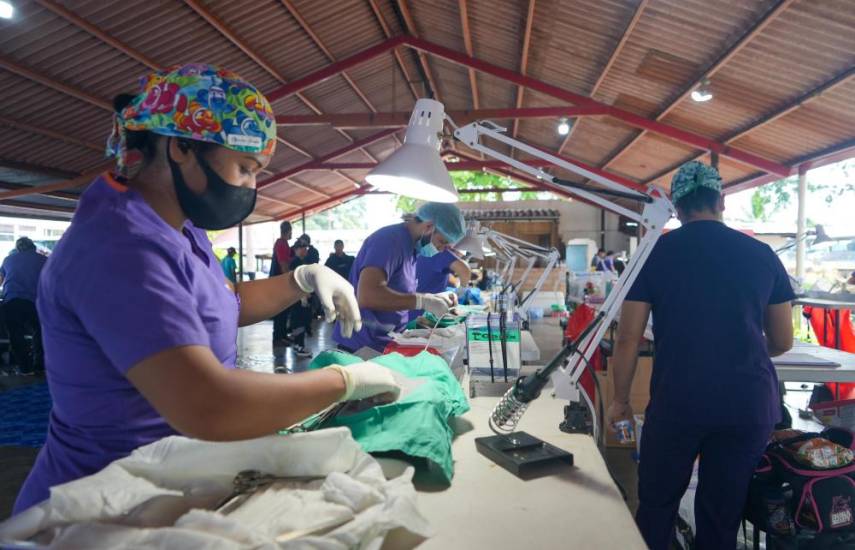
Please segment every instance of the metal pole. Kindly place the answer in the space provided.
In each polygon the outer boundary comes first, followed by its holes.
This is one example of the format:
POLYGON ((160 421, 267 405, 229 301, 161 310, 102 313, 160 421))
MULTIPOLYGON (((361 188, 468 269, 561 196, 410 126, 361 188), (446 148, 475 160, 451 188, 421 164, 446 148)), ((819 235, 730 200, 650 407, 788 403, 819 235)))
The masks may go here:
POLYGON ((305 212, 306 211, 302 212, 301 220, 302 230, 302 234, 306 234, 306 216, 305 212))
POLYGON ((711 166, 714 168, 718 169, 719 167, 719 153, 714 151, 710 153, 711 161, 711 166))
POLYGON ((238 280, 239 282, 243 281, 243 274, 244 270, 243 259, 243 224, 241 223, 238 227, 239 246, 238 257, 239 255, 238 266, 238 280))
POLYGON ((806 224, 806 182, 807 164, 800 164, 798 172, 798 203, 796 245, 796 277, 800 280, 804 278, 806 244, 805 240, 806 224))
POLYGON ((605 210, 601 209, 600 212, 601 216, 600 217, 601 233, 600 244, 600 248, 606 249, 605 239, 606 237, 606 217, 605 210))

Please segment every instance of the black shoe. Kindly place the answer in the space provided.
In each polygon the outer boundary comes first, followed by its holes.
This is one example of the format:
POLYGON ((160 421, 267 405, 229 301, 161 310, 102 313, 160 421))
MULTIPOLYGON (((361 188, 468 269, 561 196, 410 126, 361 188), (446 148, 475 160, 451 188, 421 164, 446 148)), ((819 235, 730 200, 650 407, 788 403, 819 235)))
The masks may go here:
POLYGON ((294 350, 297 357, 305 358, 309 358, 312 357, 312 354, 309 350, 302 346, 294 346, 294 350))

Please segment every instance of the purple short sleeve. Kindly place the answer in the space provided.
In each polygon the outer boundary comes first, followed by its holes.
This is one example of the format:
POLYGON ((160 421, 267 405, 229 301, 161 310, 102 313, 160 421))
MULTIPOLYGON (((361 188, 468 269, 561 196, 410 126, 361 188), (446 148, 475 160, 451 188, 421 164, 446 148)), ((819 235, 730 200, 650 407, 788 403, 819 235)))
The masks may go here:
POLYGON ((360 271, 367 267, 374 267, 382 269, 388 278, 392 274, 396 272, 403 264, 404 259, 400 253, 400 247, 394 245, 390 243, 386 246, 378 246, 376 242, 371 246, 365 247, 366 253, 360 267, 360 271))
POLYGON ((68 282, 65 288, 72 289, 73 295, 68 297, 80 321, 115 367, 123 373, 144 359, 170 348, 187 345, 210 345, 208 332, 198 314, 195 299, 191 292, 193 282, 181 265, 183 261, 180 254, 170 257, 150 242, 140 240, 104 256, 104 260, 93 264, 86 274, 86 280, 68 282))

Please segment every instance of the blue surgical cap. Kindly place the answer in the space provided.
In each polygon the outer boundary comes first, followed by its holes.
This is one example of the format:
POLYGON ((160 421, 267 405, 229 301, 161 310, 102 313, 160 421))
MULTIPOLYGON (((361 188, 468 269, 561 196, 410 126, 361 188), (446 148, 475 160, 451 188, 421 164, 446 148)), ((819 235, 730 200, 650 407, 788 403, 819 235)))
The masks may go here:
POLYGON ((456 243, 462 239, 465 235, 465 221, 459 209, 456 205, 449 203, 428 202, 420 206, 416 212, 416 216, 424 221, 433 222, 437 230, 452 244, 456 243))

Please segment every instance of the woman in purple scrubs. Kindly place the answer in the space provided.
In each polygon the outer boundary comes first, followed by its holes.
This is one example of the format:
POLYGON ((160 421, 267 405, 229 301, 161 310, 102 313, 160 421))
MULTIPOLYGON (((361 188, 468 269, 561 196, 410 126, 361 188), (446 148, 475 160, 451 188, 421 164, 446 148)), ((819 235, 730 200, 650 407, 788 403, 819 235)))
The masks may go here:
POLYGON ((234 227, 252 212, 256 197, 256 176, 271 160, 276 140, 276 123, 269 103, 257 90, 234 73, 206 65, 187 65, 143 78, 140 94, 119 96, 110 149, 118 159, 119 175, 98 177, 82 195, 71 225, 42 272, 37 305, 42 321, 48 383, 53 400, 47 439, 15 505, 16 514, 48 497, 50 487, 94 473, 138 447, 177 433, 208 440, 239 440, 267 435, 297 422, 335 402, 381 394, 397 395, 398 388, 388 369, 368 363, 285 376, 235 370, 237 327, 268 319, 311 292, 317 293, 330 319, 336 316, 347 333, 361 324, 353 289, 343 278, 321 265, 303 266, 287 274, 231 286, 224 277, 204 230, 234 227))

